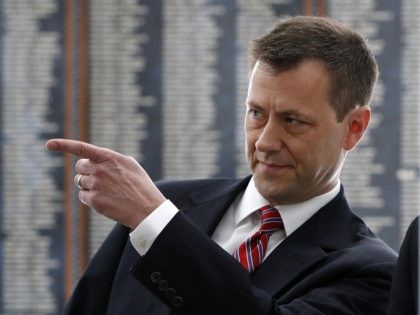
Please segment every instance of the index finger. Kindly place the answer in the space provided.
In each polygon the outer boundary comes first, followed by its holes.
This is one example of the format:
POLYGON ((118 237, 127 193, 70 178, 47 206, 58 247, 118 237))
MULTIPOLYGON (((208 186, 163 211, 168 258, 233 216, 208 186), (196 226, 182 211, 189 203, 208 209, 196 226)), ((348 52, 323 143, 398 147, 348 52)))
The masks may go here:
POLYGON ((84 142, 75 140, 63 139, 52 139, 47 141, 46 145, 49 150, 72 154, 82 158, 86 158, 94 162, 99 162, 105 160, 109 154, 109 150, 101 147, 95 146, 91 144, 84 142))

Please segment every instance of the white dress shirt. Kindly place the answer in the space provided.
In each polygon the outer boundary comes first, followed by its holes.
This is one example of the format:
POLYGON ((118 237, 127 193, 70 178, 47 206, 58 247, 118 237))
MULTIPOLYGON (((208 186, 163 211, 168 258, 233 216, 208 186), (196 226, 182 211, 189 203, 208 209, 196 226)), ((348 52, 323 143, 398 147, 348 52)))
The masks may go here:
MULTIPOLYGON (((229 253, 233 253, 240 244, 247 238, 258 230, 260 226, 260 218, 257 210, 261 207, 270 204, 267 200, 265 200, 257 190, 254 182, 252 177, 244 192, 240 194, 230 206, 221 220, 211 238, 219 245, 229 253)), ((283 220, 284 225, 284 229, 273 233, 269 240, 266 257, 288 236, 290 235, 320 209, 334 198, 338 193, 340 189, 340 182, 333 189, 328 192, 301 203, 289 205, 275 206, 279 211, 283 220)), ((170 200, 167 200, 141 222, 130 234, 130 239, 134 248, 143 256, 151 246, 159 234, 176 214, 179 211, 170 200)))

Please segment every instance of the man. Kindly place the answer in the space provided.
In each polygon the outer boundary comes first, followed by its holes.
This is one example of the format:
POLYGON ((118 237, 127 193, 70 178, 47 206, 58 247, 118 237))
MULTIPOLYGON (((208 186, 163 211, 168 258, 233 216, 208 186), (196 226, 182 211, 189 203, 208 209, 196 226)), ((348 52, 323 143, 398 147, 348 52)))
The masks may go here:
POLYGON ((392 274, 396 260, 395 253, 376 237, 348 207, 339 177, 347 152, 355 147, 368 127, 370 112, 368 105, 377 76, 376 62, 360 36, 332 20, 315 17, 295 17, 280 22, 269 34, 252 43, 253 68, 250 80, 245 121, 247 156, 253 176, 240 180, 217 179, 176 182, 163 182, 155 185, 135 160, 112 151, 72 140, 54 139, 47 143, 48 149, 75 154, 81 158, 76 165, 75 184, 80 188, 79 199, 100 213, 120 223, 113 230, 92 260, 66 308, 65 314, 186 314, 190 315, 267 314, 383 314, 386 310, 392 274))
POLYGON ((400 249, 397 265, 394 273, 389 302, 388 311, 388 315, 397 315, 401 314, 408 315, 419 315, 419 309, 420 297, 418 288, 419 274, 418 246, 420 237, 418 227, 419 221, 419 217, 416 217, 411 223, 407 231, 400 249))

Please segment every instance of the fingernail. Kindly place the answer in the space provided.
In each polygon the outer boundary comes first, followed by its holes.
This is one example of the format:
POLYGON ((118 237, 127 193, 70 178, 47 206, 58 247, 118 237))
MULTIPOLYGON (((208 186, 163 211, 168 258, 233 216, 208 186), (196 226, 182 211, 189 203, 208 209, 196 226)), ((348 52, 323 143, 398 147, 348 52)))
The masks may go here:
POLYGON ((48 141, 50 142, 47 142, 47 148, 51 150, 54 150, 58 148, 56 147, 58 147, 56 142, 52 141, 48 141))

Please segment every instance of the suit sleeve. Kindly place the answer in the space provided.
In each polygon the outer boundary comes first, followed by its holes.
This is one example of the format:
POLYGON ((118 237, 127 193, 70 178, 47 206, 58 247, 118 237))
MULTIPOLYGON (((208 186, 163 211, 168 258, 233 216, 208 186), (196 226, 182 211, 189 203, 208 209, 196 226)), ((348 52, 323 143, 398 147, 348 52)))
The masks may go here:
POLYGON ((77 285, 62 314, 65 315, 71 315, 75 314, 80 315, 101 314, 105 314, 116 271, 118 267, 119 261, 128 239, 128 229, 120 225, 115 225, 111 232, 90 262, 86 270, 77 285))
POLYGON ((287 300, 279 296, 273 297, 252 284, 249 273, 234 259, 207 236, 201 232, 182 213, 178 213, 160 234, 148 252, 136 262, 130 272, 158 298, 178 314, 187 315, 219 315, 244 314, 248 315, 285 314, 384 314, 390 285, 390 276, 393 267, 391 263, 366 265, 344 279, 340 270, 329 273, 328 278, 321 278, 314 281, 313 285, 308 284, 307 289, 287 300))

